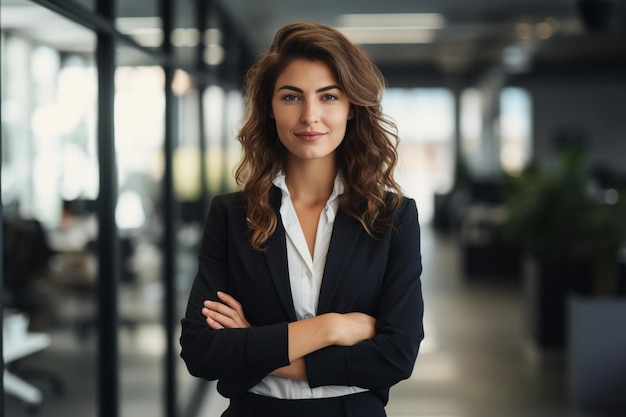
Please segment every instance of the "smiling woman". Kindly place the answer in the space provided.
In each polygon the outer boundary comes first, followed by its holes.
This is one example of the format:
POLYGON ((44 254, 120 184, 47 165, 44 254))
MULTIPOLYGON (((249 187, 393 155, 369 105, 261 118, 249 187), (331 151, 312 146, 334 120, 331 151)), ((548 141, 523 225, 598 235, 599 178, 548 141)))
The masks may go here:
POLYGON ((333 28, 312 22, 297 22, 280 29, 267 53, 251 68, 247 78, 247 117, 238 135, 244 154, 235 175, 242 191, 213 198, 199 254, 199 265, 182 324, 181 355, 192 375, 218 381, 218 389, 231 403, 224 416, 384 416, 390 387, 411 374, 423 334, 422 315, 420 236, 415 202, 401 195, 393 174, 397 159, 395 126, 381 113, 382 76, 363 52, 333 28))

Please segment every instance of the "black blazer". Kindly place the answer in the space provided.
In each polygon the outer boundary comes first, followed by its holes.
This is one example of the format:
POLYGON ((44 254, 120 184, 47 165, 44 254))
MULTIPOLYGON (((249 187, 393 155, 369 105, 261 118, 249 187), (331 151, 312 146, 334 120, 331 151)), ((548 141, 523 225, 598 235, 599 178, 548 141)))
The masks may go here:
MULTIPOLYGON (((273 186, 271 198, 279 222, 264 251, 256 251, 249 245, 245 206, 239 192, 213 198, 206 223, 199 256, 199 268, 190 294, 185 317, 182 321, 181 355, 192 375, 211 380, 219 379, 217 389, 224 397, 235 397, 244 393, 275 369, 289 364, 287 324, 296 320, 289 282, 285 234, 279 214, 281 191, 273 186), (217 300, 217 290, 227 292, 240 302, 251 328, 212 330, 206 323, 201 311, 204 299, 217 300)), ((394 217, 394 228, 380 239, 370 238, 360 223, 340 210, 336 216, 320 292, 317 313, 338 312, 363 312, 376 318, 376 334, 374 338, 349 347, 331 346, 309 354, 305 358, 309 386, 340 385, 357 386, 372 389, 386 405, 390 386, 411 375, 423 333, 423 303, 420 279, 422 269, 417 211, 414 200, 404 198, 394 217)))

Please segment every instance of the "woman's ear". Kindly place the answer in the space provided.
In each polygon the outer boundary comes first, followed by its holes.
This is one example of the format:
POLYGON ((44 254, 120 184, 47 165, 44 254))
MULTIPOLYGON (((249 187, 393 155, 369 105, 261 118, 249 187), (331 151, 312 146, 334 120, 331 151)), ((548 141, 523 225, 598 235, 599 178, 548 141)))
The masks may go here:
POLYGON ((353 118, 354 114, 354 110, 352 106, 351 105, 350 111, 349 111, 347 120, 351 120, 353 118))

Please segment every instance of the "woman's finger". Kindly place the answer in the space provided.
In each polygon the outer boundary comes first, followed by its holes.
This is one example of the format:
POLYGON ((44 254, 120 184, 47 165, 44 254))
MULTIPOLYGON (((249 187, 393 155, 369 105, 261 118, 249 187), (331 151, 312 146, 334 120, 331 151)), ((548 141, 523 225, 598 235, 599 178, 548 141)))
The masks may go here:
POLYGON ((233 297, 230 295, 219 290, 217 293, 218 298, 219 298, 237 313, 238 316, 236 321, 240 324, 241 327, 250 327, 250 325, 247 321, 244 314, 242 305, 233 297))
POLYGON ((227 315, 221 313, 217 311, 206 308, 203 308, 202 312, 205 317, 220 325, 224 328, 237 328, 241 327, 235 319, 227 315))
POLYGON ((233 297, 226 293, 219 291, 217 293, 218 298, 223 301, 227 305, 232 308, 239 313, 242 317, 243 315, 243 310, 241 304, 233 297))
POLYGON ((226 305, 219 302, 208 301, 204 303, 206 309, 218 313, 223 316, 232 320, 233 324, 225 327, 247 327, 243 324, 247 322, 245 322, 245 318, 242 318, 240 313, 234 309, 226 305))
POLYGON ((223 315, 231 317, 237 314, 237 312, 232 308, 222 303, 215 301, 210 301, 208 300, 204 302, 204 307, 210 310, 218 312, 223 315))
POLYGON ((217 330, 223 329, 225 327, 210 317, 208 316, 206 316, 206 322, 212 329, 217 330))
POLYGON ((219 302, 205 301, 205 306, 202 310, 202 314, 206 317, 210 317, 226 328, 246 328, 250 326, 246 320, 235 310, 219 302))

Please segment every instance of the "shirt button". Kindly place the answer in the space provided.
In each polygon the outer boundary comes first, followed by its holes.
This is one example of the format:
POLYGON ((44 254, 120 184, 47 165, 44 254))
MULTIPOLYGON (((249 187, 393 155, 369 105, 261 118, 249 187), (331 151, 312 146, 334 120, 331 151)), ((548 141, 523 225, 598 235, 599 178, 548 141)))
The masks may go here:
POLYGON ((313 315, 311 314, 307 313, 304 315, 304 319, 309 319, 313 317, 313 315))
POLYGON ((309 271, 306 272, 306 277, 308 278, 312 278, 312 273, 309 271))

